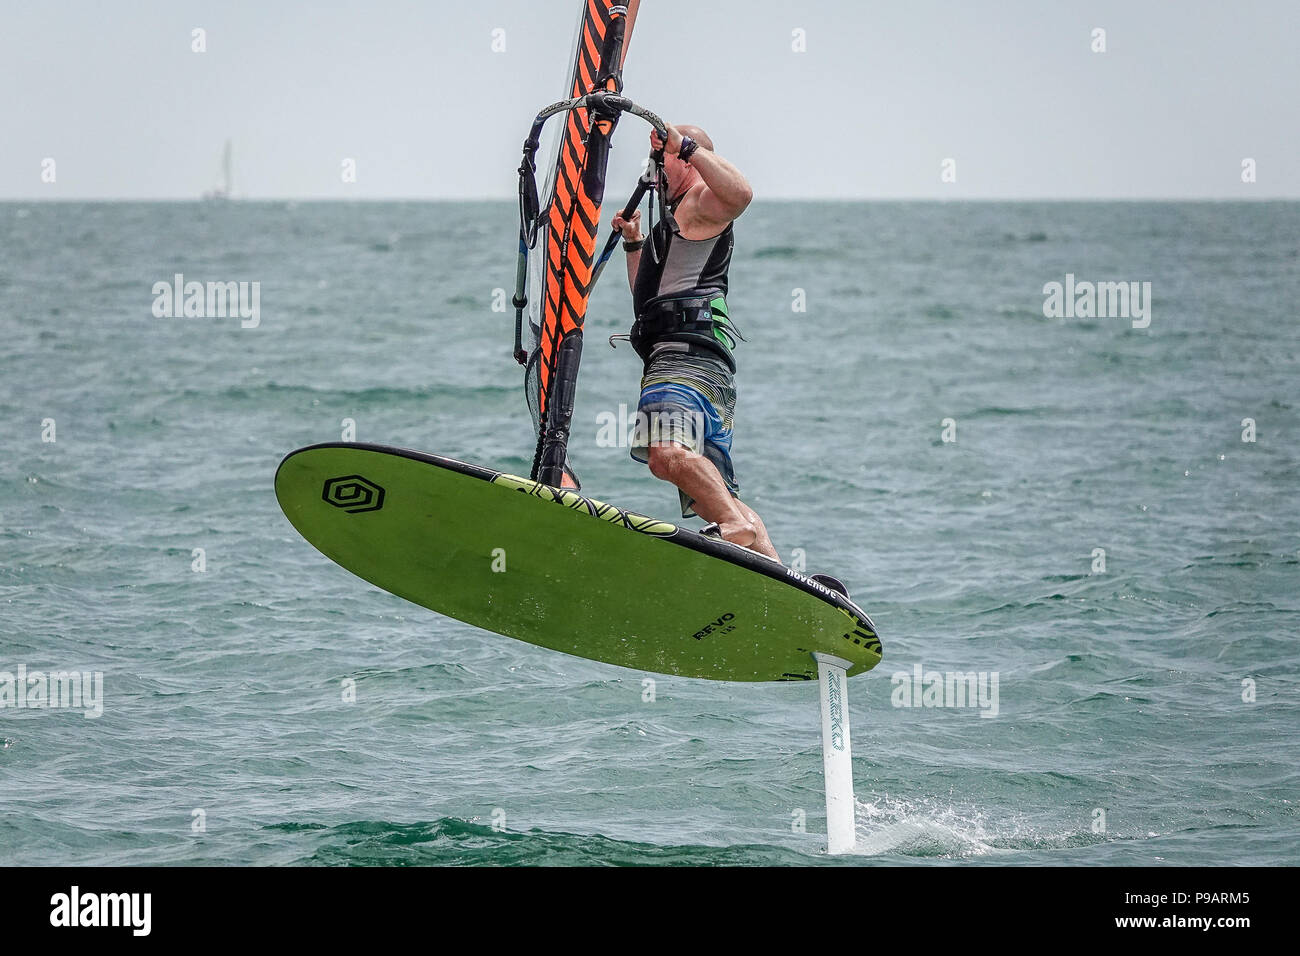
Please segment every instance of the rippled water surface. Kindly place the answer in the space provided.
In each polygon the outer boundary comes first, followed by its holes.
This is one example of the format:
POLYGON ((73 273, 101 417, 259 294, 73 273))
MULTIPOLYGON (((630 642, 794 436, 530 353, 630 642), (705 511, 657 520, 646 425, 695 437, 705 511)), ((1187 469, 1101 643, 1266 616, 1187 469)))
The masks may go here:
MULTIPOLYGON (((881 629, 885 661, 850 685, 859 854, 827 859, 816 688, 657 678, 655 701, 643 702, 643 675, 499 638, 408 604, 347 574, 301 540, 279 512, 270 483, 281 456, 356 423, 356 437, 528 473, 533 441, 510 345, 512 316, 491 309, 514 275, 511 204, 0 204, 0 448, 0 671, 78 669, 104 673, 103 712, 0 708, 0 860, 16 863, 496 864, 1297 863, 1297 820, 1300 593, 1300 327, 1300 204, 757 204, 738 224, 731 306, 743 332, 735 459, 745 499, 764 516, 778 550, 841 576, 881 629), (152 286, 179 273, 188 279, 260 282, 260 326, 242 330, 238 319, 154 318, 152 286), (1119 318, 1044 318, 1043 286, 1067 275, 1152 283, 1150 328, 1119 318), (917 668, 998 675, 997 716, 972 708, 898 707, 894 679, 917 668)), ((572 447, 586 490, 603 500, 672 519, 676 496, 618 449, 599 447, 597 415, 635 402, 638 369, 630 351, 603 344, 631 321, 619 261, 594 297, 572 447)))

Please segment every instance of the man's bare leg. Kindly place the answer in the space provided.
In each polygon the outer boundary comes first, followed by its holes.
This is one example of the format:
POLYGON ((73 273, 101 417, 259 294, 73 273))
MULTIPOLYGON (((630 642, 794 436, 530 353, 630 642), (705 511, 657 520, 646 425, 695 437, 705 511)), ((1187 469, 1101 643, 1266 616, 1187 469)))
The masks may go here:
POLYGON ((734 503, 756 528, 756 539, 751 548, 779 561, 779 556, 771 542, 764 524, 758 514, 741 501, 733 498, 734 503))
POLYGON ((731 495, 716 467, 706 458, 675 442, 651 443, 648 449, 648 463, 652 474, 675 485, 695 501, 695 511, 705 520, 717 523, 722 537, 727 541, 752 549, 779 561, 779 556, 772 546, 764 525, 756 513, 731 495))

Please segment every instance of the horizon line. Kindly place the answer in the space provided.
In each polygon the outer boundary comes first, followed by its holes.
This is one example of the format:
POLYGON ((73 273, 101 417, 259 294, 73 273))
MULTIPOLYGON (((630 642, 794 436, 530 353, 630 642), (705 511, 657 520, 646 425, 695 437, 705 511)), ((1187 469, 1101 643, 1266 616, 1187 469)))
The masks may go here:
MULTIPOLYGON (((1300 195, 1247 196, 1111 196, 1067 197, 1035 196, 968 196, 964 197, 906 196, 883 197, 877 196, 775 196, 755 200, 762 202, 878 203, 901 202, 960 203, 988 202, 1011 203, 1047 202, 1053 203, 1092 202, 1212 203, 1221 202, 1259 203, 1264 202, 1300 202, 1300 195)), ((384 203, 399 202, 438 203, 518 203, 517 196, 470 196, 460 197, 438 196, 344 197, 328 196, 285 197, 267 196, 230 198, 215 200, 196 197, 0 197, 0 204, 141 203, 189 203, 207 205, 270 203, 384 203)))

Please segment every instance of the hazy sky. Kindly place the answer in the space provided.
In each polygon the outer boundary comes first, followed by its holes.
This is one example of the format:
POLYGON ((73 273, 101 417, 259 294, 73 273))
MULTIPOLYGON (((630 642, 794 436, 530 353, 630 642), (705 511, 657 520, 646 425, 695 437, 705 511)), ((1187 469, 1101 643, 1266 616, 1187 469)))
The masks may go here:
MULTIPOLYGON (((671 120, 703 125, 765 198, 1300 198, 1300 3, 1295 0, 890 0, 643 0, 625 71, 626 94, 671 120), (1245 157, 1257 161, 1257 183, 1240 181, 1245 157), (1092 30, 1105 29, 1107 52, 1092 53, 1092 30), (941 163, 955 159, 956 183, 940 182, 941 163), (804 30, 806 52, 792 50, 794 30, 804 30)), ((512 198, 521 142, 537 109, 561 97, 579 0, 403 0, 283 2, 276 0, 81 2, 0 0, 0 199, 193 198, 216 184, 223 142, 234 140, 235 195, 247 198, 512 198), (206 29, 207 53, 191 52, 191 30, 206 29), (357 162, 357 183, 340 181, 345 157, 357 162), (56 182, 40 181, 44 159, 55 159, 56 182), (496 28, 505 30, 505 53, 491 51, 496 28)), ((619 127, 611 170, 611 194, 629 192, 646 149, 645 125, 629 116, 619 127)))

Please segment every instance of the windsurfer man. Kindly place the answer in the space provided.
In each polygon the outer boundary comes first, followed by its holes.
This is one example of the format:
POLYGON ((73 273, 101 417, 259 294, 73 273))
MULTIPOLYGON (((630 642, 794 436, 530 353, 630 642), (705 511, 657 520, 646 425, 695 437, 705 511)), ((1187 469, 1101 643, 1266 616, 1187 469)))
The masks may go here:
POLYGON ((711 139, 699 126, 667 126, 667 141, 651 133, 652 148, 663 148, 669 217, 655 225, 649 238, 642 236, 640 210, 628 220, 617 214, 612 225, 622 233, 636 317, 630 340, 644 362, 638 416, 653 426, 633 443, 632 458, 647 464, 654 475, 678 487, 684 518, 697 515, 717 525, 722 538, 780 561, 760 517, 740 499, 730 453, 736 397, 734 347, 740 335, 730 320, 726 299, 734 223, 752 200, 752 189, 740 170, 715 153, 711 139))

